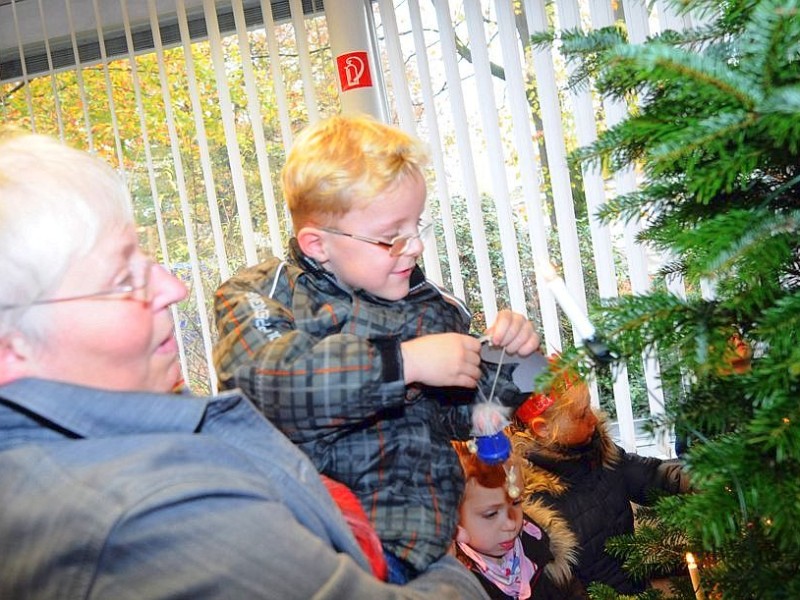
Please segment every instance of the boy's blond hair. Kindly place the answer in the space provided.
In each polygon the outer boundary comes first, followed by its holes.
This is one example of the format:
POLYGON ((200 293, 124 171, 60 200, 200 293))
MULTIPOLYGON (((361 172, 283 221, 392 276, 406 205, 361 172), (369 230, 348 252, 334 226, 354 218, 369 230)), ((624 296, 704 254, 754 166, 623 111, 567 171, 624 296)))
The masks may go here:
POLYGON ((283 190, 296 232, 305 225, 330 225, 329 219, 343 215, 355 207, 367 205, 374 197, 402 178, 415 173, 421 175, 428 158, 426 148, 421 141, 398 128, 378 121, 366 115, 354 116, 337 115, 305 128, 296 139, 282 171, 283 190))

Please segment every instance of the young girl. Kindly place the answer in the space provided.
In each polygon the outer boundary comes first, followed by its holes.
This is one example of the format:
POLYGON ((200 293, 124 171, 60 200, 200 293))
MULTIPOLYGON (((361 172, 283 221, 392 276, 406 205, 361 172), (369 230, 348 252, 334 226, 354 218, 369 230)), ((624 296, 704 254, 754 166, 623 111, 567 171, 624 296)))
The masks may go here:
POLYGON ((578 552, 575 573, 585 587, 595 580, 613 586, 620 594, 634 594, 646 588, 646 582, 632 580, 622 567, 620 562, 605 551, 605 542, 609 537, 633 533, 634 517, 631 502, 648 505, 653 499, 653 492, 676 493, 688 490, 688 480, 677 461, 667 461, 628 453, 613 441, 605 426, 603 417, 595 413, 590 404, 589 389, 576 375, 564 373, 557 377, 547 394, 534 394, 516 411, 516 418, 522 429, 513 435, 514 451, 524 458, 526 507, 547 507, 558 512, 578 539, 578 552))
POLYGON ((466 443, 454 441, 465 475, 466 485, 460 508, 455 547, 456 555, 477 577, 492 599, 556 599, 560 600, 586 598, 581 586, 570 576, 569 553, 566 548, 574 545, 574 537, 562 523, 549 510, 538 511, 541 518, 549 524, 550 535, 523 513, 521 491, 515 487, 522 484, 519 460, 512 456, 505 464, 486 464, 470 451, 466 443), (551 544, 551 536, 558 538, 558 544, 551 544))

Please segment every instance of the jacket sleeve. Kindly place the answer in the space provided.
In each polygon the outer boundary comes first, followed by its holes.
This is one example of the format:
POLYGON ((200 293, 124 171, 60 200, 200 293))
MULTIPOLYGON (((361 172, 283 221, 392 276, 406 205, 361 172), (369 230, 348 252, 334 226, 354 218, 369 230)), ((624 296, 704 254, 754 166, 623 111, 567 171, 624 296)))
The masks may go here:
POLYGON ((425 388, 425 395, 434 398, 443 409, 440 413, 443 425, 453 439, 460 440, 468 440, 473 434, 473 427, 472 416, 475 403, 490 399, 509 409, 509 419, 513 416, 513 412, 525 399, 527 395, 521 395, 518 389, 511 379, 511 365, 501 365, 499 374, 495 365, 490 363, 481 363, 482 375, 478 384, 478 390, 463 388, 425 388))
POLYGON ((652 504, 657 493, 676 494, 688 491, 689 487, 689 479, 678 459, 665 460, 633 454, 625 453, 622 466, 630 500, 638 504, 645 505, 652 504))
MULTIPOLYGON (((219 340, 214 350, 214 360, 221 386, 225 388, 240 387, 257 405, 263 414, 281 428, 296 443, 323 436, 330 431, 357 425, 405 402, 405 386, 402 375, 402 361, 398 339, 393 337, 366 339, 350 334, 321 329, 317 334, 297 329, 290 307, 276 299, 281 293, 289 302, 289 283, 280 267, 264 263, 236 275, 218 289, 215 296, 215 311, 219 340)), ((321 315, 320 322, 333 322, 329 315, 321 315)), ((320 312, 330 309, 322 305, 320 312)))
POLYGON ((278 598, 287 600, 313 598, 346 598, 358 600, 445 598, 484 598, 483 591, 471 575, 452 558, 441 560, 409 585, 400 587, 383 583, 361 568, 349 555, 337 551, 302 527, 282 504, 246 495, 238 496, 221 493, 153 507, 149 513, 120 523, 106 547, 99 564, 89 598, 113 598, 118 599, 191 597, 199 600, 225 597, 241 599, 278 598))
MULTIPOLYGON (((294 463, 283 451, 288 441, 259 446, 258 462, 248 466, 248 456, 214 440, 215 434, 202 435, 149 436, 137 443, 125 436, 81 449, 84 440, 56 445, 55 449, 29 444, 24 452, 5 452, 0 464, 0 533, 0 598, 72 598, 125 600, 183 598, 200 600, 221 598, 302 600, 310 598, 391 599, 486 598, 476 580, 451 557, 443 558, 405 588, 384 584, 366 570, 354 542, 349 549, 336 541, 350 536, 345 523, 323 507, 304 523, 298 513, 308 513, 302 506, 317 506, 326 493, 311 464, 296 450, 302 464, 297 473, 276 469, 260 449, 270 448, 284 464, 294 463)), ((254 438, 263 431, 247 426, 234 428, 238 432, 251 432, 254 438)))

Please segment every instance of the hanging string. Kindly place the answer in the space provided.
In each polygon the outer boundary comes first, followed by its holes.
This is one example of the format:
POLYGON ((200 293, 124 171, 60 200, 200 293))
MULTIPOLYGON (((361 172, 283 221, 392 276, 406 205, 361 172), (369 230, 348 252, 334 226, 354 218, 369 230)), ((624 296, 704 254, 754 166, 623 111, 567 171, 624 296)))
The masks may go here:
POLYGON ((488 402, 494 402, 494 396, 496 387, 499 377, 500 371, 505 355, 505 347, 501 348, 501 352, 499 360, 497 364, 497 368, 490 393, 489 397, 488 402))
MULTIPOLYGON (((472 415, 473 433, 474 437, 469 443, 470 450, 476 454, 483 461, 489 464, 496 464, 504 462, 510 454, 510 443, 503 430, 509 423, 509 408, 504 406, 496 400, 495 394, 501 368, 505 355, 505 349, 501 349, 500 357, 497 363, 497 368, 488 399, 479 386, 478 394, 482 401, 474 405, 472 415)), ((482 343, 489 340, 485 337, 480 339, 482 343)))

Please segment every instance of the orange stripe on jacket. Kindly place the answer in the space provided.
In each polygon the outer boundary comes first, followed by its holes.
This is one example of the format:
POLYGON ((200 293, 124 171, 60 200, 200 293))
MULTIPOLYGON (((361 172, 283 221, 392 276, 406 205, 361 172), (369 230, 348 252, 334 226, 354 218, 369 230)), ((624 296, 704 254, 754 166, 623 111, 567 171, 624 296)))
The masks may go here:
POLYGON ((241 344, 248 355, 252 357, 255 353, 246 341, 245 337, 241 333, 241 325, 224 293, 218 290, 216 293, 216 297, 222 300, 223 304, 235 325, 234 330, 238 335, 241 344))

